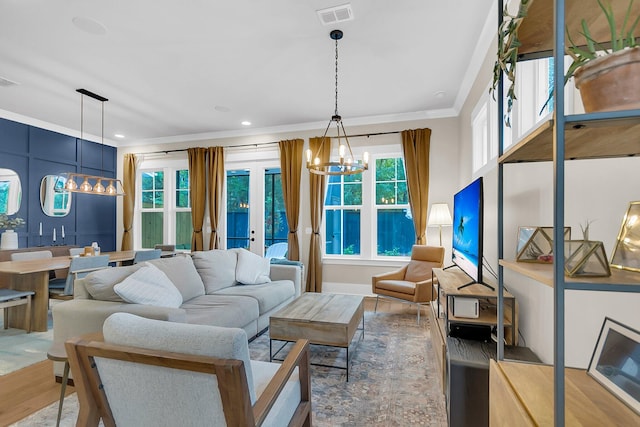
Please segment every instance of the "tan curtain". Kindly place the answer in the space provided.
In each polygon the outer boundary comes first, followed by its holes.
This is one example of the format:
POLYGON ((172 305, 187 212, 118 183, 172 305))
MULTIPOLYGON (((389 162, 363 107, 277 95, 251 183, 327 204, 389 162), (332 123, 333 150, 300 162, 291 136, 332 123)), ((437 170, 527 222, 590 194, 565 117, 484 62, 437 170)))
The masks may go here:
POLYGON ((134 215, 135 193, 136 169, 136 163, 137 161, 136 154, 124 154, 123 165, 123 189, 125 193, 123 200, 123 225, 124 229, 122 238, 121 247, 121 251, 133 250, 133 237, 132 230, 134 215))
POLYGON ((207 149, 198 147, 188 149, 189 174, 190 184, 190 196, 192 219, 193 230, 191 246, 191 251, 203 251, 203 234, 202 232, 204 220, 206 193, 206 163, 205 161, 207 149))
POLYGON ((412 213, 416 236, 416 244, 423 245, 427 243, 426 238, 427 211, 428 205, 429 173, 429 162, 430 140, 431 130, 427 128, 423 129, 409 130, 402 131, 402 142, 407 182, 409 201, 412 213))
POLYGON ((289 231, 288 234, 288 248, 287 259, 298 261, 300 258, 298 231, 300 204, 300 184, 303 146, 304 142, 302 139, 279 141, 281 170, 281 181, 287 221, 289 231))
POLYGON ((217 249, 220 247, 218 239, 219 235, 218 229, 219 225, 219 218, 223 196, 223 190, 225 174, 224 167, 224 154, 223 147, 209 147, 207 159, 208 163, 208 182, 209 214, 211 226, 211 232, 209 244, 209 249, 217 249))
MULTIPOLYGON (((309 292, 322 292, 322 243, 320 235, 320 229, 322 221, 326 184, 325 177, 320 175, 309 173, 310 191, 310 210, 312 230, 309 253, 309 263, 306 290, 309 292)), ((330 157, 330 138, 326 137, 321 152, 317 152, 323 138, 310 138, 309 145, 314 157, 319 157, 322 162, 328 162, 330 157)))

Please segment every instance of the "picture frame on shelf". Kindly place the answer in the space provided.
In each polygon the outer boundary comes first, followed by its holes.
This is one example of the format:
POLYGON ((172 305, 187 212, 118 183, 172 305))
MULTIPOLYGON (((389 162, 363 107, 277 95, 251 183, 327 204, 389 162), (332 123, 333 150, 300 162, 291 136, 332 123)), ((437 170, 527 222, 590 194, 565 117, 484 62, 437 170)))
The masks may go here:
POLYGON ((638 272, 640 272, 640 201, 634 201, 629 204, 628 209, 623 219, 611 260, 611 266, 622 269, 638 272))
POLYGON ((640 415, 640 332, 606 316, 605 318, 588 367, 587 373, 618 398, 640 415))
MULTIPOLYGON (((518 232, 518 236, 516 252, 516 261, 521 262, 544 263, 553 263, 553 227, 527 226, 520 226, 518 232)), ((564 227, 564 240, 570 240, 571 236, 571 227, 564 227)))

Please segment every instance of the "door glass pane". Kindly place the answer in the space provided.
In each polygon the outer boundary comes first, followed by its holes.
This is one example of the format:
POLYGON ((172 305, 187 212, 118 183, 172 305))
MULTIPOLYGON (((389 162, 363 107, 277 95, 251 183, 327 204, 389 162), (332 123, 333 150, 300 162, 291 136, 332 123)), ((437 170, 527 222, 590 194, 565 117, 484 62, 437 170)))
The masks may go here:
POLYGON ((406 256, 410 255, 412 246, 415 241, 415 230, 412 218, 409 209, 378 209, 377 218, 377 243, 378 241, 377 255, 384 256, 406 256))
POLYGON ((154 248, 155 244, 163 244, 163 212, 146 212, 142 211, 141 216, 142 222, 141 226, 142 244, 142 248, 154 248))
POLYGON ((249 170, 234 170, 232 171, 227 171, 227 248, 249 248, 249 170))
POLYGON ((264 207, 264 234, 265 238, 264 242, 265 248, 265 252, 268 247, 276 243, 283 242, 287 242, 288 227, 282 191, 280 168, 274 168, 265 170, 264 207))

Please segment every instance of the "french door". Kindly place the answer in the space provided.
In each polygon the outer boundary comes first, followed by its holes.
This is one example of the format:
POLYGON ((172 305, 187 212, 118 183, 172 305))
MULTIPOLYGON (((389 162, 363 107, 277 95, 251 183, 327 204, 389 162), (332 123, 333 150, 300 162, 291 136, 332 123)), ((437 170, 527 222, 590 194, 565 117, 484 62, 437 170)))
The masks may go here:
POLYGON ((225 194, 226 198, 224 220, 224 228, 226 232, 226 248, 245 248, 263 257, 267 247, 278 242, 286 242, 287 236, 287 227, 280 180, 280 165, 277 157, 278 153, 276 149, 274 154, 272 150, 260 152, 262 158, 255 160, 256 153, 232 153, 228 156, 226 164, 225 194))

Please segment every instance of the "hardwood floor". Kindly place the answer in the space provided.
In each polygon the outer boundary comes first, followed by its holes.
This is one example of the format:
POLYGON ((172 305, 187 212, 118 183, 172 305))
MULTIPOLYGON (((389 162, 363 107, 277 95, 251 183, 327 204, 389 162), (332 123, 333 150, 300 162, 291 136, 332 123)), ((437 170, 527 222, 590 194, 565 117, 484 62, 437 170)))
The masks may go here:
MULTIPOLYGON (((59 400, 61 385, 55 381, 53 374, 53 362, 46 360, 0 377, 0 426, 6 426, 18 421, 35 412, 59 400)), ((67 387, 67 396, 74 391, 73 387, 67 387)))
MULTIPOLYGON (((47 360, 30 366, 20 370, 0 377, 0 426, 7 426, 20 420, 59 400, 61 385, 55 381, 53 374, 53 362, 47 360)), ((380 298, 377 311, 399 313, 409 313, 415 315, 415 306, 388 299, 380 298)), ((365 302, 365 311, 373 311, 375 304, 375 298, 366 297, 365 302)), ((428 316, 427 306, 422 308, 421 316, 428 316)), ((66 393, 68 395, 75 392, 73 387, 69 386, 66 393)))

